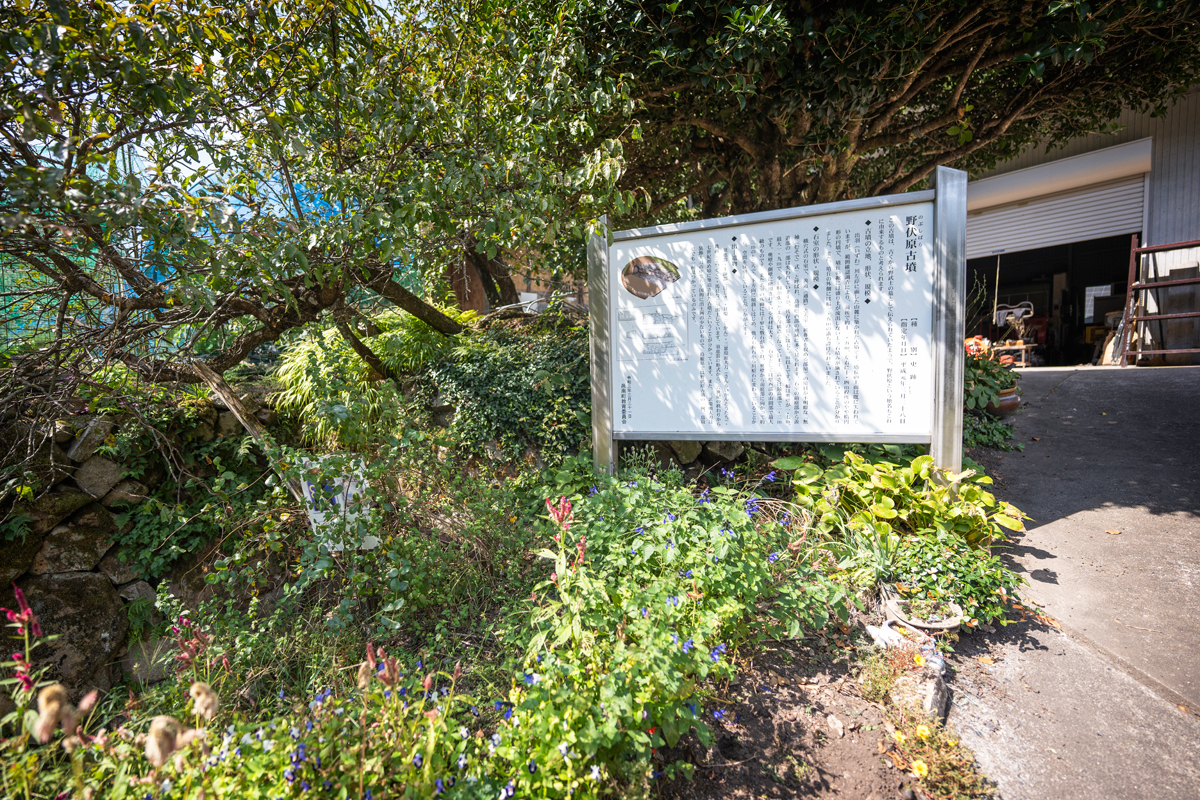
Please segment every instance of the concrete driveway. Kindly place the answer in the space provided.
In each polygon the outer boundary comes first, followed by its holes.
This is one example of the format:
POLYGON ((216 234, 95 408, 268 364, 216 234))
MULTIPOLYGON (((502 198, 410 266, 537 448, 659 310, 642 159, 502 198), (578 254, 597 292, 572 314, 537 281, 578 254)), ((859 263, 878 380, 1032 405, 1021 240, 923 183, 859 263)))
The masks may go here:
POLYGON ((951 716, 1005 798, 1200 797, 1200 578, 1200 368, 1094 368, 1033 368, 1022 373, 1024 408, 1012 421, 1024 451, 986 457, 988 471, 997 479, 996 493, 1032 516, 1027 533, 1015 538, 1006 558, 1030 580, 1026 596, 1063 625, 1062 632, 1028 625, 1009 628, 984 643, 970 642, 960 660, 962 692, 951 716), (983 667, 969 658, 986 650, 995 664, 983 667))

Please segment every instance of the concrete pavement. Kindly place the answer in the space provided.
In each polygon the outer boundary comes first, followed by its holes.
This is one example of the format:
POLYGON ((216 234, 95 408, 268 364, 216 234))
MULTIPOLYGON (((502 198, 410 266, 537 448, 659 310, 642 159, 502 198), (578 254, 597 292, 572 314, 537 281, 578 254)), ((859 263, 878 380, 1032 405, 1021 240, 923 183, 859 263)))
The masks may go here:
POLYGON ((1026 450, 988 458, 987 469, 997 480, 996 493, 1032 516, 1026 534, 1015 537, 1006 559, 1031 582, 1026 595, 1063 624, 1064 632, 1030 626, 1011 627, 991 639, 993 665, 963 664, 961 697, 951 715, 1005 798, 1200 797, 1200 607, 1200 367, 1029 369, 1022 373, 1024 410, 1013 419, 1016 436, 1026 450))

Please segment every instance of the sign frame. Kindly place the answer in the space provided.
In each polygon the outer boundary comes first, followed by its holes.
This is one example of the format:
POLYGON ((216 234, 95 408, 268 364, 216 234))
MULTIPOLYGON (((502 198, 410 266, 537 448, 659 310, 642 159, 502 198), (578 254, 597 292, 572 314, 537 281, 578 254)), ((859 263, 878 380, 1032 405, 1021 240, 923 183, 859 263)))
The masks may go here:
POLYGON ((655 440, 837 442, 928 444, 936 466, 954 472, 961 472, 962 448, 965 315, 967 173, 946 167, 938 167, 933 177, 933 189, 720 218, 612 232, 603 216, 587 243, 591 371, 593 456, 597 469, 615 475, 618 440, 651 441, 655 440), (640 435, 614 434, 612 383, 612 346, 609 248, 612 242, 651 238, 678 233, 740 227, 747 225, 792 220, 933 201, 933 243, 932 396, 934 405, 930 435, 735 432, 711 433, 682 432, 658 439, 640 435))

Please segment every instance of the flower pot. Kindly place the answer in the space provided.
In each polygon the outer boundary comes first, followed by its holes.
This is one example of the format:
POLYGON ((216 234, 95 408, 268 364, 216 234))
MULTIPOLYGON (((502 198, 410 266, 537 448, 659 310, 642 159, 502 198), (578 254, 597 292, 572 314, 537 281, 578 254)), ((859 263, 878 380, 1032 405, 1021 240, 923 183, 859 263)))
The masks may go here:
POLYGON ((884 606, 888 616, 910 627, 923 630, 944 631, 957 631, 964 618, 962 608, 955 603, 947 602, 953 615, 948 619, 935 622, 926 621, 909 616, 906 612, 907 602, 894 596, 886 598, 884 606))
POLYGON ((1005 417, 1010 415, 1020 406, 1021 400, 1016 387, 1012 387, 998 392, 998 398, 995 402, 990 402, 985 406, 985 411, 997 417, 1005 417))

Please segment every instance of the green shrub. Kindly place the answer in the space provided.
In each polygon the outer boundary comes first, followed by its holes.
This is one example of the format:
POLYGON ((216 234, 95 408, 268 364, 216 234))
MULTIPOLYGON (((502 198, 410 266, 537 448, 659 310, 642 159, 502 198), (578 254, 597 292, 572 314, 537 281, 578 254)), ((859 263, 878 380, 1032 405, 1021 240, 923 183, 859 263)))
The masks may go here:
POLYGON ((793 469, 797 503, 811 511, 819 527, 828 531, 841 524, 852 530, 874 531, 881 536, 896 533, 902 536, 932 531, 945 531, 958 536, 971 546, 985 546, 1004 535, 1004 529, 1023 530, 1022 513, 1009 503, 997 499, 982 487, 992 483, 991 478, 968 471, 954 475, 935 469, 931 456, 921 455, 905 467, 884 461, 872 463, 852 452, 846 452, 843 462, 824 470, 813 464, 797 463, 796 459, 779 460, 774 464, 786 469, 793 469))
POLYGON ((590 433, 590 388, 587 328, 548 311, 543 313, 535 324, 519 329, 495 328, 464 339, 451 356, 433 367, 429 372, 443 403, 456 407, 450 429, 461 441, 473 443, 477 453, 488 442, 496 442, 504 458, 518 460, 532 446, 547 463, 553 464, 585 447, 590 433))
MULTIPOLYGON (((806 562, 802 526, 787 506, 727 487, 716 487, 696 497, 685 488, 667 486, 644 475, 626 474, 621 479, 598 477, 586 496, 578 496, 561 532, 540 552, 552 574, 536 588, 540 600, 530 615, 531 638, 526 649, 525 678, 515 684, 509 700, 524 718, 519 731, 536 758, 555 762, 555 749, 561 741, 585 755, 597 754, 606 773, 633 787, 657 776, 650 750, 673 745, 692 728, 704 743, 710 739, 706 719, 724 712, 704 701, 706 680, 732 677, 735 654, 746 643, 823 627, 832 611, 845 618, 844 594, 806 562)), ((527 795, 554 790, 556 775, 524 786, 527 795)))
MULTIPOLYGON (((279 411, 293 415, 301 421, 301 435, 309 442, 348 442, 338 436, 348 431, 346 410, 353 400, 364 417, 360 422, 368 428, 384 406, 394 400, 389 381, 384 381, 349 347, 335 327, 308 331, 285 349, 274 377, 282 386, 273 399, 279 411)), ((405 312, 391 309, 371 319, 381 332, 362 340, 397 375, 415 375, 426 365, 451 353, 455 340, 435 331, 405 312)), ((468 323, 475 318, 474 312, 443 308, 443 312, 462 323, 468 323)))

